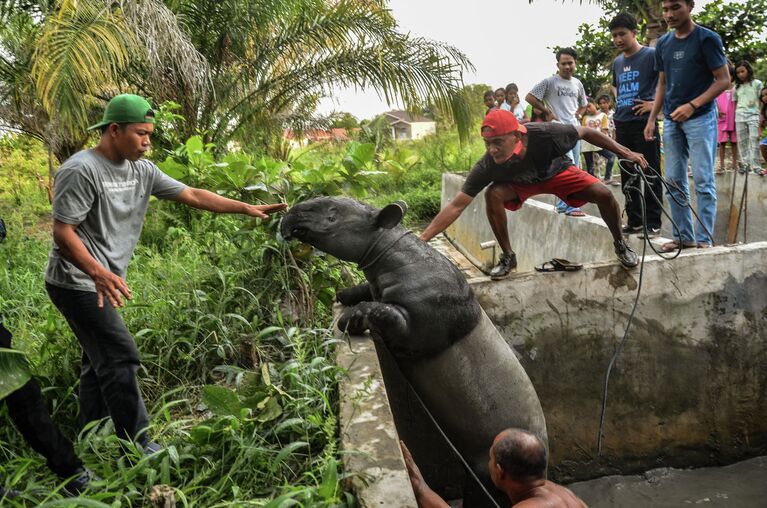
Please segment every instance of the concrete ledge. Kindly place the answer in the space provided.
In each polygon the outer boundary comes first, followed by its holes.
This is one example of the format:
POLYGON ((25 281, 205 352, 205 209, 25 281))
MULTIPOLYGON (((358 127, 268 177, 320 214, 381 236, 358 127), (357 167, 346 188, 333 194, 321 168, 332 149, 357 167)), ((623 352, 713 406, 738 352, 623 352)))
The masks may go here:
MULTIPOLYGON (((717 218, 713 234, 717 244, 724 244, 726 239, 733 185, 733 176, 735 187, 734 200, 735 208, 739 205, 745 182, 748 181, 747 205, 747 240, 743 234, 743 230, 746 214, 742 214, 737 241, 742 242, 767 241, 767 178, 756 175, 752 173, 744 175, 740 174, 735 175, 731 170, 727 172, 715 174, 717 194, 717 218)), ((620 186, 608 186, 623 209, 625 199, 620 186)), ((673 234, 672 228, 667 218, 663 216, 662 235, 671 238, 673 234)), ((588 204, 581 209, 588 214, 598 217, 599 213, 596 205, 588 204)), ((689 177, 688 181, 693 207, 697 206, 693 180, 689 177)), ((554 196, 537 196, 537 200, 553 205, 555 200, 554 196)), ((668 199, 664 194, 664 204, 668 210, 668 199)))
MULTIPOLYGON (((554 212, 555 196, 541 195, 527 201, 519 211, 507 212, 509 234, 518 259, 518 272, 532 271, 535 266, 554 257, 558 257, 581 263, 615 259, 611 236, 599 214, 596 205, 588 204, 581 209, 589 215, 585 217, 568 217, 554 212)), ((458 219, 445 232, 457 249, 473 263, 487 271, 495 264, 493 249, 480 249, 480 244, 495 240, 485 215, 484 190, 472 202, 458 219)), ((744 183, 748 177, 748 241, 767 241, 767 178, 751 175, 736 175, 735 205, 738 206, 744 183)), ((717 244, 723 243, 726 237, 733 172, 716 175, 719 198, 717 204, 717 218, 714 235, 717 244)), ((443 177, 442 194, 442 208, 460 191, 465 175, 445 173, 443 177)), ((619 186, 608 186, 620 205, 624 207, 624 197, 619 186)), ((668 238, 673 237, 669 221, 664 217, 662 235, 668 238)), ((635 250, 641 249, 641 241, 633 235, 628 239, 635 250)), ((739 241, 744 241, 742 231, 745 214, 741 221, 739 241)), ((695 206, 694 185, 690 179, 693 206, 695 206)))
MULTIPOLYGON (((337 348, 337 363, 348 371, 348 377, 340 383, 340 432, 345 471, 354 475, 350 478, 352 488, 357 496, 360 506, 368 508, 390 506, 409 508, 418 508, 399 446, 399 440, 390 407, 374 343, 369 335, 351 337, 337 348)), ((337 338, 344 339, 345 335, 337 331, 337 338)))
POLYGON ((623 334, 636 292, 640 270, 627 271, 615 263, 591 263, 578 272, 535 273, 515 274, 501 282, 475 278, 472 285, 479 301, 508 343, 514 347, 539 396, 547 419, 553 477, 562 480, 586 479, 607 474, 638 472, 658 467, 698 467, 725 464, 767 452, 767 255, 767 242, 685 252, 673 262, 654 256, 646 257, 642 293, 628 341, 611 376, 602 457, 595 455, 604 375, 612 353, 623 334))

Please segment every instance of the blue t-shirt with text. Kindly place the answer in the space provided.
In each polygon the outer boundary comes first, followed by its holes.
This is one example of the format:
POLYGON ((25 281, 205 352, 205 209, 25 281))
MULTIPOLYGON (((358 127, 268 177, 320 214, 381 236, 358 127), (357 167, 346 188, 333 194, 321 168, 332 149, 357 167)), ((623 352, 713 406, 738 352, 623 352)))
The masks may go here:
POLYGON ((622 53, 614 60, 612 70, 612 83, 617 92, 614 121, 618 122, 647 121, 650 112, 637 116, 632 109, 636 104, 635 99, 654 100, 658 79, 658 73, 655 69, 655 48, 643 47, 638 52, 627 58, 622 53))
MULTIPOLYGON (((714 80, 712 71, 727 64, 721 39, 717 33, 701 26, 696 25, 691 33, 684 39, 678 39, 673 31, 662 36, 657 42, 655 56, 655 69, 665 73, 664 113, 668 117, 678 107, 696 98, 708 89, 714 80)), ((696 117, 710 112, 714 106, 714 100, 704 105, 700 105, 691 117, 696 117)))

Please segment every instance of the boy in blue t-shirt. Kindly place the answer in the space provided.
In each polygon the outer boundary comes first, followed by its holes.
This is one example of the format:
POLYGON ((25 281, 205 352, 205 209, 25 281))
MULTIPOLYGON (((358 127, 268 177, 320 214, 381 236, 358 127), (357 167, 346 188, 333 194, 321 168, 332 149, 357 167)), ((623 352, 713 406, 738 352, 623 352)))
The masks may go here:
MULTIPOLYGON (((644 129, 654 102, 659 73, 655 69, 655 49, 643 46, 637 41, 637 23, 635 18, 627 13, 620 13, 611 20, 609 27, 614 45, 622 52, 614 61, 612 67, 612 88, 616 101, 615 112, 613 116, 617 142, 643 155, 651 167, 660 171, 660 141, 654 133, 652 139, 645 140, 644 129)), ((648 180, 651 185, 645 185, 644 191, 645 213, 647 232, 649 239, 660 235, 661 223, 663 185, 658 178, 648 180)), ((638 233, 644 237, 641 199, 637 190, 629 190, 629 198, 625 205, 627 222, 622 231, 627 234, 638 233)), ((624 191, 631 178, 630 174, 621 170, 621 183, 624 191)), ((657 133, 657 125, 653 125, 657 133)))
POLYGON ((647 121, 644 134, 647 141, 655 137, 655 123, 662 105, 664 109, 664 126, 665 176, 674 187, 669 193, 669 203, 673 219, 678 227, 674 232, 675 240, 662 245, 662 251, 668 252, 676 249, 693 247, 704 248, 712 246, 716 211, 716 189, 713 171, 717 145, 717 113, 713 102, 729 85, 730 79, 721 39, 718 34, 694 23, 691 17, 694 0, 662 0, 663 18, 673 31, 661 37, 656 45, 655 67, 659 74, 655 103, 647 121), (694 229, 692 213, 684 204, 690 198, 687 172, 688 158, 691 163, 696 192, 698 213, 702 226, 694 229))

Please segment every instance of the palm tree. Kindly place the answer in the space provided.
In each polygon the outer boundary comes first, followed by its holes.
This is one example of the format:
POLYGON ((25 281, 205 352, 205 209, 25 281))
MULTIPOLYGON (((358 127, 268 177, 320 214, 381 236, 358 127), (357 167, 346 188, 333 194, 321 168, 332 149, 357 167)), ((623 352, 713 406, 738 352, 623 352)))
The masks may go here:
POLYGON ((269 131, 280 131, 285 124, 305 123, 318 98, 331 93, 338 86, 372 88, 388 100, 401 99, 407 107, 415 109, 427 103, 434 103, 444 110, 450 111, 464 130, 468 127, 468 110, 461 94, 462 72, 472 66, 467 58, 455 48, 398 32, 396 23, 384 1, 360 0, 207 0, 185 1, 175 1, 173 7, 182 23, 189 28, 194 44, 210 63, 213 86, 207 93, 197 95, 177 94, 190 123, 187 128, 205 132, 208 139, 224 142, 234 139, 251 141, 269 131))
MULTIPOLYGON (((472 65, 456 48, 400 33, 384 0, 165 0, 0 0, 0 15, 5 19, 23 19, 24 40, 11 51, 0 51, 5 61, 0 69, 0 113, 4 122, 19 130, 37 132, 62 160, 84 141, 84 130, 96 106, 120 91, 135 91, 151 97, 155 102, 171 99, 182 105, 181 113, 187 118, 184 135, 201 131, 208 141, 255 140, 287 123, 306 122, 318 97, 330 93, 334 86, 370 87, 389 100, 399 99, 412 109, 428 102, 452 113, 463 133, 468 131, 468 109, 461 93, 462 72, 472 65), (34 130, 24 124, 27 116, 40 119, 34 130)), ((2 47, 11 45, 5 40, 0 40, 2 47)), ((1 31, 3 39, 11 34, 1 31)))
POLYGON ((207 63, 194 49, 178 25, 174 16, 163 3, 152 0, 133 2, 101 0, 60 0, 55 2, 42 0, 0 0, 0 122, 7 128, 29 134, 41 140, 61 162, 84 144, 88 136, 85 129, 96 113, 100 100, 107 100, 122 88, 130 86, 124 77, 138 71, 147 76, 153 90, 160 94, 168 87, 162 86, 170 79, 190 89, 203 89, 207 81, 207 63))

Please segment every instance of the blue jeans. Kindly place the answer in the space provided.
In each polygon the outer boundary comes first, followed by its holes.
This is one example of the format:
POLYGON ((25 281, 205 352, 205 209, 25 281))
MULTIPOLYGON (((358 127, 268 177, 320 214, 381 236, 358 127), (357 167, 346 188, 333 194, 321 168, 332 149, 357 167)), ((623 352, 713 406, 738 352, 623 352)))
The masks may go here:
MULTIPOLYGON (((571 207, 557 197, 556 202, 556 211, 559 213, 569 213, 573 211, 580 211, 580 208, 576 207, 571 207)), ((571 151, 567 154, 571 159, 576 167, 580 167, 580 139, 578 141, 571 151)))
POLYGON ((706 232, 705 228, 713 235, 716 213, 717 195, 713 171, 717 145, 717 113, 715 108, 708 113, 681 123, 675 122, 668 118, 664 119, 664 132, 663 136, 665 157, 665 175, 672 185, 678 186, 680 190, 674 189, 668 192, 668 199, 672 217, 679 229, 674 231, 675 238, 685 244, 702 243, 710 245, 713 241, 706 232), (690 196, 687 173, 688 159, 691 163, 697 201, 697 213, 705 229, 697 223, 694 228, 692 211, 682 204, 689 201, 690 196))

